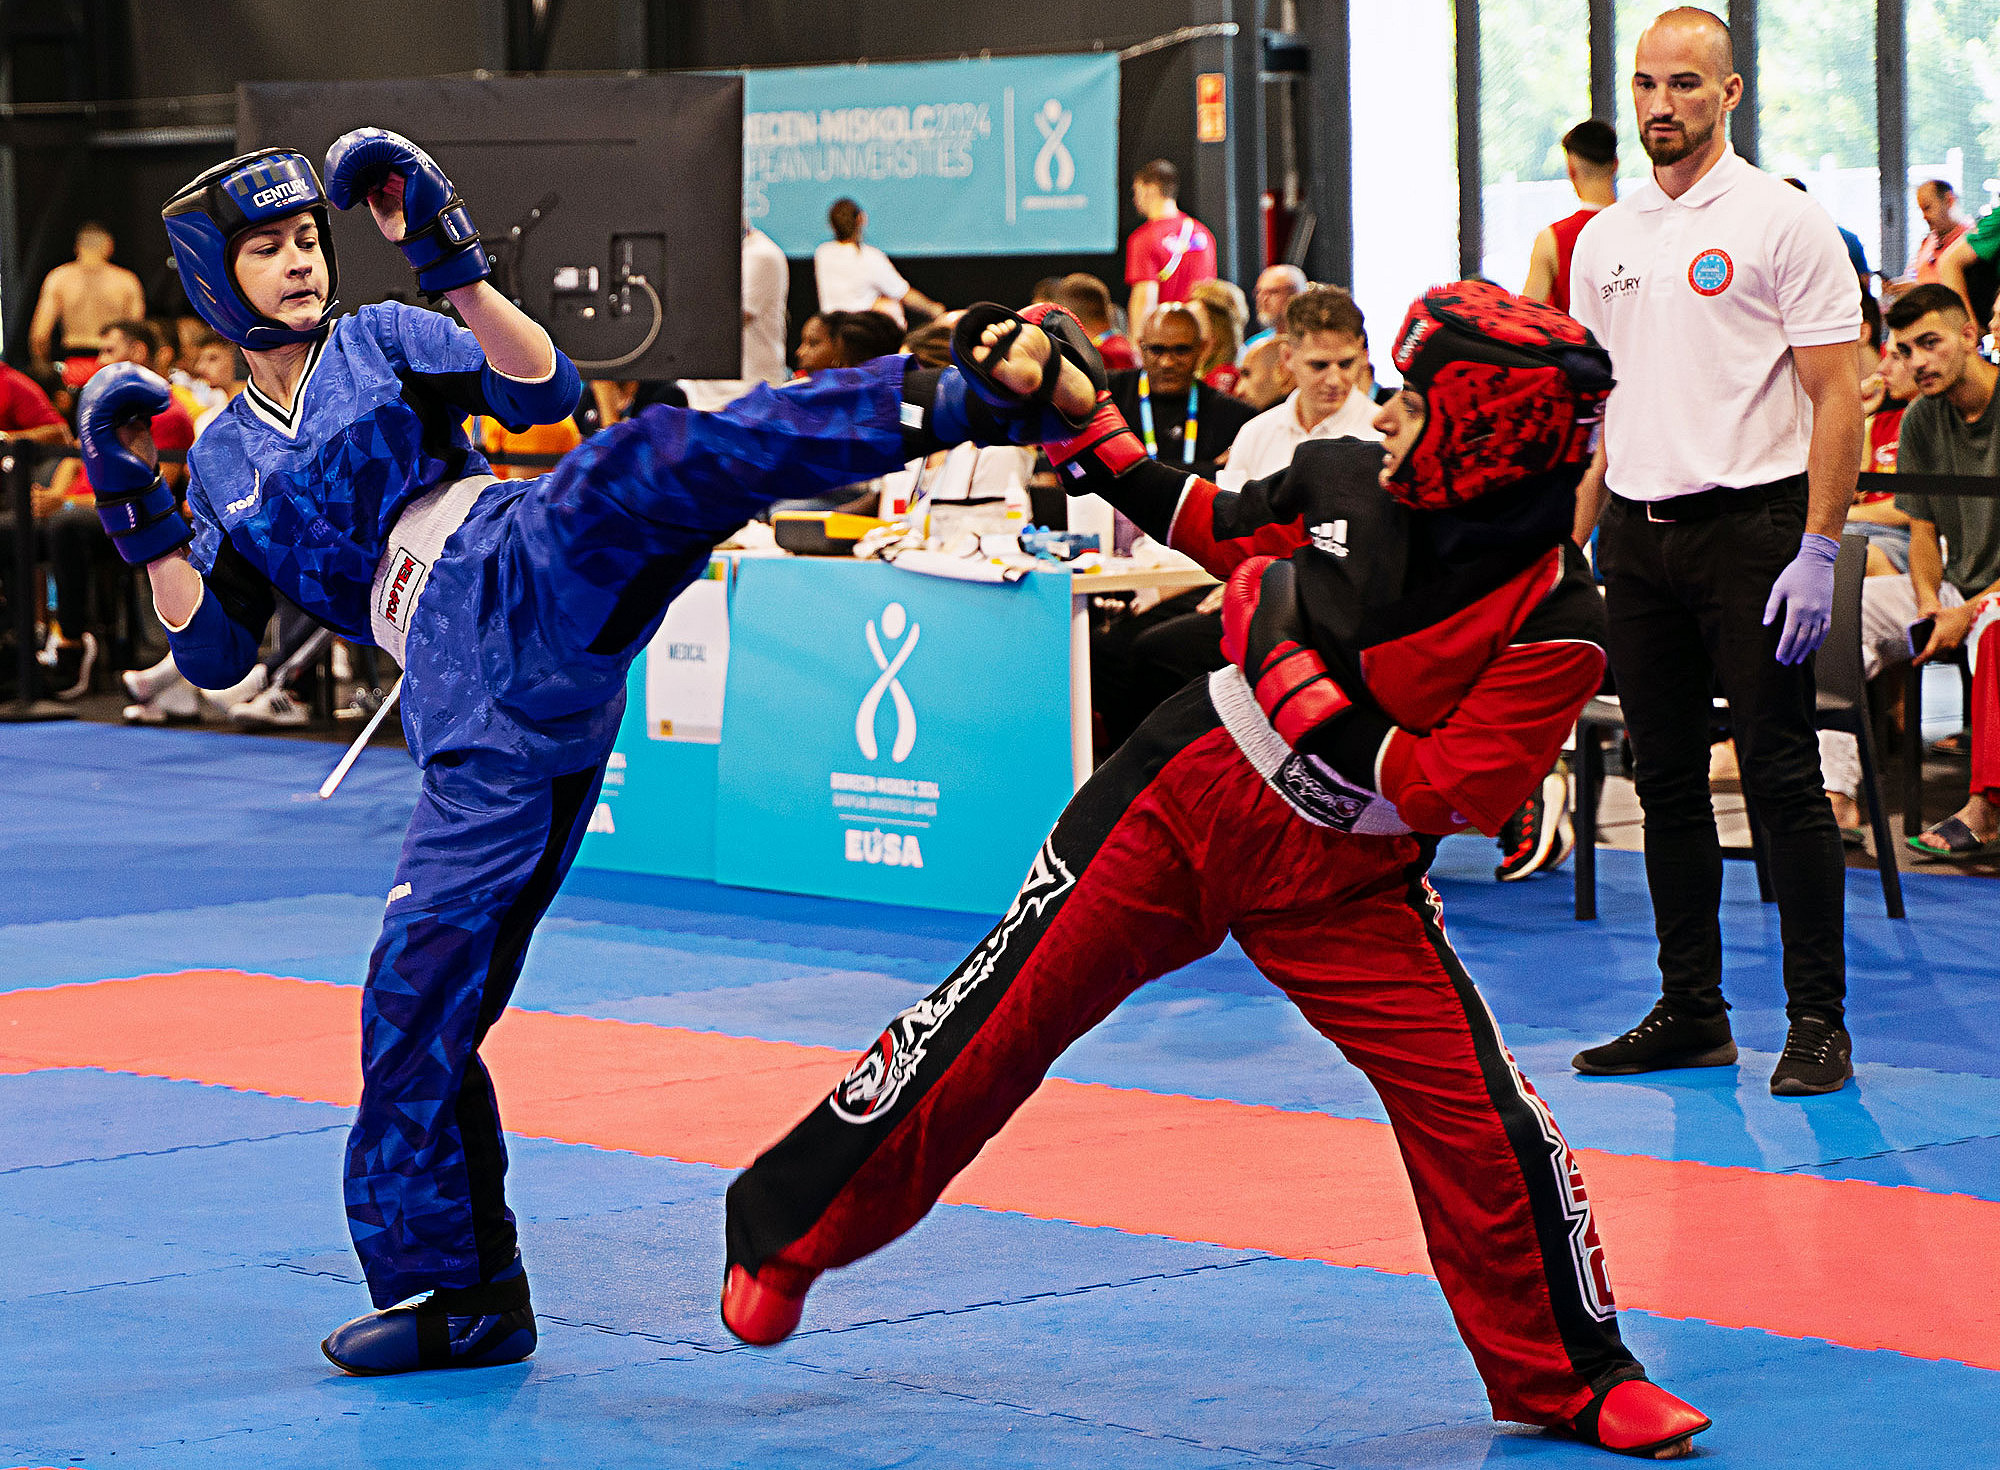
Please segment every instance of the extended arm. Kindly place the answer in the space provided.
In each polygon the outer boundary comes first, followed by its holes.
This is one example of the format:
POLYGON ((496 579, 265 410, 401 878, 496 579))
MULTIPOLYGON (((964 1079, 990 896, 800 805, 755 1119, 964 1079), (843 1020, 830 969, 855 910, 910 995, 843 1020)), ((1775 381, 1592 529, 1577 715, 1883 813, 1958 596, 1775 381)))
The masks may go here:
POLYGON ((487 357, 481 395, 494 415, 511 426, 559 422, 573 411, 581 390, 579 374, 542 328, 487 283, 491 267, 464 204, 448 178, 426 152, 395 133, 371 128, 345 134, 329 151, 326 171, 329 200, 343 210, 364 198, 383 236, 401 248, 424 292, 450 300, 487 357))
POLYGON ((60 317, 60 277, 66 267, 58 266, 44 279, 30 325, 30 339, 31 355, 36 363, 46 366, 50 364, 53 347, 54 330, 60 317))
POLYGON ((1955 241, 1939 256, 1936 268, 1940 282, 1955 291, 1966 304, 1969 313, 1972 309, 1966 273, 1978 257, 1968 234, 1955 241))
POLYGON ((1558 260, 1556 239, 1552 228, 1546 228, 1535 238, 1527 277, 1521 291, 1523 297, 1546 304, 1552 300, 1556 281, 1558 260))

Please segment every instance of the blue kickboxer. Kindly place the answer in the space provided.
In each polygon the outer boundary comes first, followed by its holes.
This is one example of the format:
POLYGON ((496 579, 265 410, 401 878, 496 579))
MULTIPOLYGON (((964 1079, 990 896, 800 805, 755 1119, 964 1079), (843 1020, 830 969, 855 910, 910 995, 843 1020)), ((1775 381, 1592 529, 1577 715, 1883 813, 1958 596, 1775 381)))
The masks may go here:
POLYGON ((1047 404, 1016 412, 986 404, 953 369, 929 372, 895 356, 778 391, 763 387, 716 414, 655 407, 596 435, 538 480, 497 481, 462 429, 467 414, 490 414, 512 426, 561 421, 576 405, 580 378, 543 331, 485 282, 489 267, 462 199, 430 155, 392 132, 363 128, 333 145, 325 190, 305 157, 282 148, 245 155, 200 175, 163 210, 181 276, 200 315, 247 354, 251 381, 193 449, 185 520, 154 472, 142 421, 165 401, 166 385, 138 367, 100 373, 81 403, 82 435, 105 526, 126 561, 146 566, 179 668, 198 685, 226 687, 251 668, 277 590, 343 637, 384 647, 404 665, 403 727, 424 775, 362 997, 363 1092, 344 1164, 346 1213, 375 1310, 337 1329, 322 1346, 338 1367, 363 1375, 516 1362, 535 1350, 534 1315, 504 1188, 507 1160, 494 1088, 477 1050, 514 991, 530 937, 568 870, 594 809, 633 659, 718 542, 773 500, 860 481, 954 442, 1032 442, 1053 430, 1047 404), (384 303, 337 318, 328 211, 364 202, 430 293, 442 293, 467 326, 421 308, 384 303))

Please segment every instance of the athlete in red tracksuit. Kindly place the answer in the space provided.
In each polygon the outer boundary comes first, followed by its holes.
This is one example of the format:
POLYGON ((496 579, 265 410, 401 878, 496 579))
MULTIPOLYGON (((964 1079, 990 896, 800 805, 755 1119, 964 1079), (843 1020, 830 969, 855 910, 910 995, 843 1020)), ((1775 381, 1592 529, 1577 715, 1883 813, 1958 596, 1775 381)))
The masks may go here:
MULTIPOLYGON (((907 1231, 1039 1084, 1056 1057, 1143 983, 1213 952, 1228 934, 1377 1087, 1416 1192, 1432 1263, 1499 1418, 1564 1428, 1607 1448, 1661 1457, 1682 1453, 1709 1420, 1650 1382, 1623 1343, 1583 1180, 1550 1111, 1520 1072, 1445 934, 1426 873, 1439 837, 1471 826, 1493 834, 1549 767, 1604 671, 1602 603, 1569 536, 1575 486, 1610 378, 1605 353, 1568 317, 1478 282, 1433 290, 1412 307, 1394 353, 1406 386, 1377 419, 1386 443, 1307 442, 1286 471, 1234 494, 1149 459, 1106 398, 1081 436, 1048 449, 1073 491, 1102 493, 1144 529, 1226 578, 1224 669, 1165 703, 1070 802, 1006 916, 937 990, 899 1015, 831 1095, 730 1186, 723 1319, 745 1341, 774 1343, 796 1327, 810 1281, 907 1231)), ((1040 361, 1005 322, 983 337, 1002 366, 1040 361)), ((1065 357, 1083 361, 1066 317, 1036 318, 1065 357)), ((1008 388, 980 366, 961 327, 960 365, 1003 400, 1008 388)))

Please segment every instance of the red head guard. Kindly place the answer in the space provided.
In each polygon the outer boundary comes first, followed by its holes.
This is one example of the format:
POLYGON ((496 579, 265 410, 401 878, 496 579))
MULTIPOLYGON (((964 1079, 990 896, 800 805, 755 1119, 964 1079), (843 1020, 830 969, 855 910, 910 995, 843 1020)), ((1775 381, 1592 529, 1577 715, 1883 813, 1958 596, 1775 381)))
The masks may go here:
POLYGON ((1448 509, 1550 469, 1588 463, 1591 437, 1613 383, 1608 355, 1586 329, 1566 314, 1483 281, 1465 281, 1432 289, 1412 305, 1398 336, 1392 359, 1406 386, 1424 395, 1429 412, 1425 427, 1389 483, 1390 494, 1421 511, 1448 509))

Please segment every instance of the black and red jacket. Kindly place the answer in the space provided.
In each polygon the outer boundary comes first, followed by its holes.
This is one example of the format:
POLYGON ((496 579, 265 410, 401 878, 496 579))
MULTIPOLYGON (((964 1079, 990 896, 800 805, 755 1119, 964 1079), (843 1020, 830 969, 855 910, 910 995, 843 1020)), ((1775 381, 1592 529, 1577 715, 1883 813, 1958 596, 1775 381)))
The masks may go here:
POLYGON ((1287 470, 1233 492, 1147 459, 1113 476, 1097 468, 1078 488, 1102 493, 1144 530, 1226 580, 1224 650, 1248 683, 1271 726, 1289 747, 1319 758, 1351 786, 1387 799, 1411 831, 1440 835, 1472 827, 1494 835, 1554 764, 1582 707, 1601 685, 1605 666, 1603 605, 1583 559, 1569 539, 1576 471, 1559 471, 1495 492, 1456 511, 1416 512, 1391 499, 1380 484, 1381 446, 1354 439, 1303 442, 1287 470))

